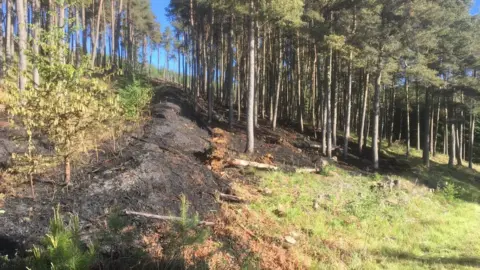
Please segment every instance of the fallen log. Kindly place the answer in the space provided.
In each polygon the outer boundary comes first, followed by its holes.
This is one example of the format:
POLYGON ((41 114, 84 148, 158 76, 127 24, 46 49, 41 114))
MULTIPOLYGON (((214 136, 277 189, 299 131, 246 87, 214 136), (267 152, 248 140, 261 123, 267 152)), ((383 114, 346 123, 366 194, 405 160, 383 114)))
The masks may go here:
POLYGON ((237 196, 223 193, 218 193, 220 199, 225 201, 237 203, 244 203, 245 201, 237 196))
POLYGON ((306 168, 295 168, 295 173, 317 173, 321 171, 317 168, 308 168, 304 167, 306 168))
POLYGON ((292 143, 295 147, 300 148, 307 148, 318 149, 322 149, 322 145, 318 143, 309 141, 293 141, 292 143))
MULTIPOLYGON (((234 159, 229 161, 229 164, 234 166, 241 167, 252 167, 260 169, 266 169, 276 170, 280 169, 276 166, 268 164, 250 161, 238 159, 234 159)), ((309 167, 297 168, 295 166, 294 171, 296 173, 317 173, 322 169, 316 168, 307 168, 309 167)))
MULTIPOLYGON (((127 210, 124 210, 124 214, 128 215, 132 215, 145 217, 154 219, 172 221, 181 221, 182 219, 181 217, 171 216, 165 216, 148 213, 131 211, 127 210)), ((200 221, 197 225, 212 226, 216 224, 214 222, 204 221, 200 221)))
POLYGON ((278 167, 276 166, 263 163, 261 163, 250 161, 238 159, 233 159, 229 161, 229 163, 230 165, 240 167, 252 167, 260 169, 267 169, 274 170, 278 170, 278 167))

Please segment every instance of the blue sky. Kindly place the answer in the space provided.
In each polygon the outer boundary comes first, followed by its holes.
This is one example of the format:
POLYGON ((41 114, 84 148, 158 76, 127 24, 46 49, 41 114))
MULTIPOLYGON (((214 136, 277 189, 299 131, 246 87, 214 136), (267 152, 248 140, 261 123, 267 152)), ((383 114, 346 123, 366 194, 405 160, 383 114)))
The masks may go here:
MULTIPOLYGON (((157 20, 160 24, 162 29, 163 32, 167 26, 171 26, 166 15, 165 8, 169 5, 170 1, 171 0, 150 0, 151 2, 152 7, 153 11, 157 18, 157 20)), ((160 67, 164 67, 165 66, 165 62, 166 56, 164 51, 162 50, 161 54, 160 55, 160 67)), ((178 62, 174 61, 171 60, 169 64, 169 69, 177 71, 178 69, 178 62)), ((153 60, 152 58, 153 65, 157 66, 158 53, 154 52, 152 56, 153 60)))
MULTIPOLYGON (((163 31, 167 26, 171 26, 169 21, 166 15, 165 9, 169 4, 171 0, 150 0, 154 14, 156 15, 158 21, 159 21, 163 31)), ((471 14, 480 14, 480 0, 472 0, 473 4, 471 10, 471 14)), ((160 65, 162 68, 165 64, 165 54, 163 51, 160 55, 160 65)), ((177 62, 170 61, 169 66, 170 64, 170 69, 174 70, 178 70, 177 62)), ((156 66, 158 56, 156 52, 153 55, 153 62, 156 66)))

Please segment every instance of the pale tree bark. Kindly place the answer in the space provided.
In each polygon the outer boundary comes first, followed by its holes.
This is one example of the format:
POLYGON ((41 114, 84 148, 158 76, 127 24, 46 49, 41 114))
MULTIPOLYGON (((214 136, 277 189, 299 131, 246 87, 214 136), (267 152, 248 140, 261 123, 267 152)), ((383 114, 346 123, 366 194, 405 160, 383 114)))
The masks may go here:
POLYGON ((432 140, 434 140, 433 144, 433 148, 431 149, 433 157, 434 155, 435 157, 436 153, 437 143, 438 139, 440 115, 440 97, 438 97, 437 107, 436 112, 436 122, 435 129, 432 140))
POLYGON ((113 61, 115 53, 116 45, 114 41, 116 40, 115 37, 115 24, 116 26, 115 19, 115 6, 116 2, 115 0, 111 0, 111 23, 110 21, 111 29, 110 27, 111 35, 111 42, 112 40, 110 47, 110 58, 111 66, 115 66, 115 62, 113 61))
POLYGON ((24 5, 23 0, 16 0, 16 8, 18 24, 18 31, 19 39, 18 43, 19 51, 19 59, 18 63, 19 73, 19 80, 18 82, 19 90, 22 91, 25 89, 26 83, 26 79, 25 74, 27 67, 27 61, 25 53, 27 40, 27 36, 24 5))
POLYGON ((278 52, 277 67, 277 76, 275 94, 275 100, 273 114, 273 115, 272 127, 274 131, 276 129, 278 114, 278 110, 280 94, 281 87, 282 69, 282 52, 283 48, 282 43, 281 33, 279 31, 279 36, 280 36, 278 44, 279 44, 278 52))
POLYGON ((391 99, 392 97, 391 104, 391 111, 390 122, 389 133, 388 144, 389 148, 391 146, 393 142, 394 128, 395 117, 396 105, 395 85, 392 82, 391 99))
MULTIPOLYGON (((453 114, 453 109, 451 103, 450 106, 450 110, 449 108, 450 118, 448 119, 450 123, 448 124, 450 129, 450 133, 449 152, 449 166, 453 166, 454 165, 454 161, 456 149, 455 127, 455 123, 453 119, 454 115, 453 114)), ((453 99, 451 102, 453 103, 453 99)))
POLYGON ((13 36, 12 29, 12 23, 11 25, 12 19, 12 0, 6 0, 6 26, 5 33, 6 31, 5 37, 6 57, 6 67, 8 71, 8 69, 12 62, 13 54, 13 47, 11 46, 12 42, 12 34, 13 36))
POLYGON ((327 74, 327 83, 325 99, 326 99, 326 108, 327 112, 326 117, 326 154, 328 158, 332 158, 332 111, 331 113, 332 107, 332 94, 331 96, 332 91, 331 86, 332 88, 332 67, 333 49, 331 45, 329 47, 328 63, 327 74))
POLYGON ((379 133, 379 128, 380 106, 380 94, 382 74, 382 70, 380 68, 376 77, 375 84, 374 98, 373 111, 373 134, 372 139, 373 161, 373 165, 375 170, 379 170, 379 149, 378 145, 379 133))
POLYGON ((418 79, 416 82, 416 108, 417 122, 417 126, 416 145, 416 149, 419 150, 420 150, 420 140, 421 136, 420 123, 420 109, 419 94, 419 90, 418 79))
POLYGON ((103 0, 99 0, 99 6, 98 11, 96 24, 95 29, 96 27, 95 33, 93 46, 92 51, 91 67, 93 67, 95 64, 96 57, 97 51, 98 42, 100 26, 100 21, 102 14, 103 0))
POLYGON ((469 168, 472 169, 473 167, 473 151, 474 141, 474 137, 475 131, 474 133, 475 127, 475 122, 476 118, 474 113, 473 112, 473 108, 472 111, 470 113, 470 125, 469 144, 469 168))
POLYGON ((363 103, 362 112, 360 122, 360 129, 359 133, 358 140, 359 153, 361 154, 363 150, 363 148, 365 124, 366 115, 368 103, 368 98, 369 78, 369 74, 367 71, 365 78, 363 101, 363 103))
MULTIPOLYGON (((39 52, 38 38, 38 33, 40 26, 41 11, 40 8, 40 0, 34 0, 32 1, 33 17, 34 24, 32 31, 32 45, 33 53, 38 56, 39 52)), ((40 78, 37 65, 35 63, 33 66, 33 82, 35 87, 37 87, 38 86, 40 82, 40 78)))
POLYGON ((429 126, 430 122, 430 88, 428 87, 426 88, 425 99, 425 105, 424 126, 425 130, 424 134, 423 159, 423 164, 427 167, 431 166, 430 165, 430 134, 429 130, 430 130, 429 126))
MULTIPOLYGON (((4 27, 0 27, 0 83, 3 83, 4 73, 4 63, 5 65, 4 51, 3 49, 4 47, 3 28, 4 27)), ((5 17, 3 12, 4 0, 1 0, 0 3, 0 21, 3 22, 5 17)))
POLYGON ((353 55, 352 51, 349 52, 348 69, 348 88, 346 98, 346 111, 345 115, 346 115, 345 127, 344 148, 344 159, 346 159, 348 155, 348 147, 350 135, 351 110, 352 88, 352 71, 353 55))
POLYGON ((410 155, 410 115, 409 88, 409 80, 407 76, 405 76, 405 86, 406 102, 405 100, 406 106, 406 124, 407 128, 406 137, 406 156, 409 157, 410 155))
POLYGON ((233 42, 234 32, 234 20, 233 16, 231 16, 228 35, 228 62, 226 70, 225 82, 224 84, 226 87, 228 97, 229 113, 229 127, 231 131, 233 128, 234 115, 233 112, 234 97, 233 78, 234 69, 233 71, 234 56, 234 46, 233 42))
POLYGON ((65 6, 62 0, 59 4, 58 11, 59 9, 58 15, 59 13, 58 22, 58 27, 60 30, 58 31, 61 31, 60 41, 61 47, 62 48, 59 52, 61 61, 64 63, 65 63, 65 57, 63 47, 64 49, 65 41, 65 6))
POLYGON ((253 153, 254 149, 254 112, 255 80, 255 47, 254 28, 255 24, 253 16, 254 16, 254 1, 252 0, 250 2, 250 11, 249 34, 249 52, 248 50, 249 58, 249 85, 248 89, 247 118, 247 147, 246 151, 249 153, 253 153))
POLYGON ((303 105, 304 105, 301 86, 301 78, 302 74, 301 73, 300 52, 300 42, 299 33, 297 30, 296 35, 297 42, 296 51, 296 79, 298 100, 297 103, 297 114, 298 122, 300 129, 300 130, 303 134, 304 131, 303 114, 303 105))

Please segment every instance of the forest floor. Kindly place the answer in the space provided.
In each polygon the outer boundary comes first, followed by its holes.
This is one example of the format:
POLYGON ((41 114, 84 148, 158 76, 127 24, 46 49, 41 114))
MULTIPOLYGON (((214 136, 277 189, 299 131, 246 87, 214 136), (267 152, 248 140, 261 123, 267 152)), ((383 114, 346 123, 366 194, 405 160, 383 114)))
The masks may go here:
MULTIPOLYGON (((372 174, 369 154, 361 155, 355 152, 356 145, 352 143, 348 159, 343 161, 340 150, 335 151, 338 160, 323 164, 319 173, 302 174, 291 172, 298 167, 319 167, 323 160, 316 149, 302 146, 315 143, 314 139, 287 128, 272 131, 262 119, 256 131, 256 152, 251 155, 244 154, 246 135, 243 121, 238 122, 232 130, 228 130, 224 108, 216 108, 216 122, 206 125, 205 109, 196 117, 185 93, 172 86, 159 86, 153 101, 150 119, 115 141, 115 148, 110 140, 104 144, 99 155, 92 153, 75 167, 74 185, 68 189, 42 180, 35 183, 37 199, 33 201, 27 184, 9 192, 0 208, 5 211, 0 217, 0 254, 11 254, 16 249, 26 249, 46 234, 53 207, 60 205, 62 212, 78 214, 82 236, 86 240, 107 229, 108 217, 125 209, 163 215, 179 215, 180 195, 184 194, 191 205, 190 214, 199 213, 201 219, 214 222, 208 238, 200 243, 182 246, 182 263, 166 263, 170 269, 191 267, 198 269, 416 269, 472 269, 480 267, 480 181, 477 166, 473 170, 460 166, 448 168, 445 155, 433 157, 431 169, 422 167, 420 153, 414 149, 407 160, 402 144, 381 145, 381 171, 372 174), (234 167, 227 161, 234 158, 276 165, 281 170, 273 171, 234 167), (211 161, 216 141, 211 137, 220 130, 225 143, 222 165, 215 167, 211 161), (244 202, 238 203, 220 201, 218 192, 234 195, 244 202)), ((127 225, 135 230, 135 241, 128 243, 142 248, 151 261, 162 258, 169 246, 164 237, 172 227, 149 219, 128 216, 127 225)), ((7 153, 15 150, 8 140, 8 130, 2 130, 2 141, 7 153)), ((55 171, 42 178, 60 181, 62 173, 55 171)), ((109 269, 120 269, 128 265, 118 262, 109 269)), ((206 108, 201 101, 200 108, 206 108)))

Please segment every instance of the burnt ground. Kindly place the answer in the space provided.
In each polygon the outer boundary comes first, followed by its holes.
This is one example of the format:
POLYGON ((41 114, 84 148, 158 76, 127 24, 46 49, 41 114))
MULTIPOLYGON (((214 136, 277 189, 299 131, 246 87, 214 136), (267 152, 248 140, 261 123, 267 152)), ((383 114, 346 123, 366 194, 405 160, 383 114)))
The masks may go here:
MULTIPOLYGON (((127 134, 117 142, 117 152, 105 146, 98 162, 93 154, 87 166, 76 166, 73 173, 73 186, 68 188, 41 181, 35 183, 36 200, 32 200, 29 185, 23 185, 17 188, 12 196, 7 196, 1 208, 6 212, 0 215, 0 253, 12 253, 9 249, 3 250, 5 245, 27 247, 36 242, 47 232, 49 220, 53 213, 51 209, 59 204, 62 212, 78 214, 82 231, 86 233, 97 230, 110 212, 126 209, 165 215, 178 215, 181 194, 185 194, 191 205, 191 212, 197 212, 204 217, 219 208, 213 195, 216 190, 223 190, 227 183, 214 175, 194 153, 204 153, 209 147, 209 132, 197 124, 184 92, 171 87, 159 87, 151 111, 151 119, 131 134, 127 134)), ((2 143, 7 146, 3 157, 16 150, 7 133, 3 132, 2 143)), ((62 181, 54 172, 49 180, 62 181)))
MULTIPOLYGON (((23 185, 15 189, 14 195, 7 196, 1 209, 6 211, 0 218, 0 254, 11 254, 15 248, 21 247, 26 248, 35 243, 47 232, 49 219, 53 216, 52 207, 60 206, 62 213, 73 213, 79 216, 82 233, 87 237, 102 229, 109 214, 113 212, 126 209, 165 215, 179 215, 180 194, 185 194, 191 205, 191 213, 198 212, 204 220, 220 208, 213 194, 218 190, 227 192, 230 184, 225 179, 215 174, 206 166, 205 161, 210 146, 211 128, 217 127, 228 131, 230 156, 258 160, 268 154, 273 156, 275 164, 286 169, 292 166, 301 167, 314 167, 321 155, 318 149, 297 148, 291 144, 300 141, 315 141, 307 129, 303 135, 293 129, 279 128, 273 133, 267 120, 259 120, 259 126, 255 132, 255 153, 249 156, 244 154, 246 144, 245 121, 241 118, 230 131, 227 122, 227 113, 223 107, 215 107, 215 121, 207 125, 204 100, 200 100, 201 114, 195 114, 186 93, 174 86, 158 86, 152 103, 150 119, 131 132, 116 141, 117 147, 113 150, 111 142, 104 143, 98 159, 93 152, 86 161, 73 167, 73 186, 68 188, 52 184, 45 180, 54 180, 61 183, 62 173, 60 168, 48 175, 38 177, 35 185, 36 201, 32 200, 29 185, 23 185), (282 137, 282 143, 270 143, 267 138, 273 136, 282 137)), ((348 169, 355 173, 366 173, 371 165, 368 155, 364 156, 355 153, 356 146, 350 143, 352 155, 346 160, 341 159, 341 148, 333 152, 338 156, 338 165, 348 169)), ((0 163, 6 165, 11 152, 22 150, 11 141, 13 134, 8 129, 0 127, 0 163)), ((152 220, 133 218, 137 227, 148 227, 152 225, 152 220)), ((381 157, 382 167, 389 168, 396 161, 381 157)), ((52 151, 48 145, 38 141, 44 152, 52 151)), ((238 171, 233 174, 241 180, 246 178, 238 171)), ((393 169, 405 169, 396 165, 393 169)), ((340 137, 337 144, 342 145, 340 137)))

